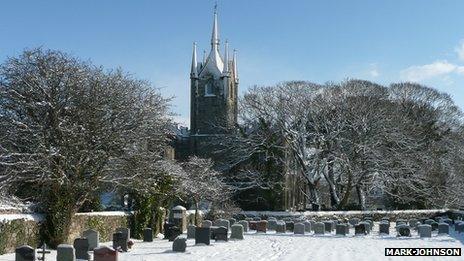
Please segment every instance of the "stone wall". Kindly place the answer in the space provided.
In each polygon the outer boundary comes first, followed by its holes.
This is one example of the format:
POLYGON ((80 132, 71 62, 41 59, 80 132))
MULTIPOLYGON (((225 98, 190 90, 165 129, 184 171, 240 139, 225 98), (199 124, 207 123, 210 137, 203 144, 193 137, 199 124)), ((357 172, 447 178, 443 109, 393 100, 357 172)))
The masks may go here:
MULTIPOLYGON (((27 244, 33 247, 38 247, 40 239, 39 236, 40 223, 43 219, 43 215, 37 214, 0 214, 0 255, 2 254, 14 252, 16 247, 27 244)), ((72 244, 75 238, 80 237, 82 232, 90 228, 99 231, 101 242, 111 241, 112 233, 119 227, 127 227, 132 213, 122 212, 94 212, 92 213, 77 213, 73 218, 67 242, 72 244)))

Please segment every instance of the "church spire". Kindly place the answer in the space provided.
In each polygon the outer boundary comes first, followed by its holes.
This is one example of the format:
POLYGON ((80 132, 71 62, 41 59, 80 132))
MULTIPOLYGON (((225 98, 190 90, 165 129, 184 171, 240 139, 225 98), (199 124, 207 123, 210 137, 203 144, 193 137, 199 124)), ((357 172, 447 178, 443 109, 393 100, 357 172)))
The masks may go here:
POLYGON ((224 68, 223 73, 225 74, 229 73, 229 57, 228 46, 228 42, 226 39, 225 45, 224 62, 224 68))
POLYGON ((236 82, 238 82, 238 78, 237 63, 237 58, 236 53, 237 55, 237 51, 235 48, 233 51, 233 61, 232 59, 233 67, 233 71, 234 77, 236 82))
POLYGON ((213 23, 212 36, 211 41, 212 49, 218 48, 219 42, 218 28, 217 15, 217 4, 216 2, 214 9, 214 18, 213 23))
POLYGON ((197 78, 198 75, 196 74, 198 73, 197 68, 197 52, 196 48, 197 46, 195 41, 193 44, 192 65, 191 63, 191 78, 197 78))

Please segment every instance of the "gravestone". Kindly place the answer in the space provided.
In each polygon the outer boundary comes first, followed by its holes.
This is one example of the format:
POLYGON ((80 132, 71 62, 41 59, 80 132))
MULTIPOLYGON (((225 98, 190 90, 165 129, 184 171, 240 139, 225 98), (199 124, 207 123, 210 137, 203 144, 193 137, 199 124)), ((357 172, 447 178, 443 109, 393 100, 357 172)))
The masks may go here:
POLYGON ((292 221, 286 221, 285 223, 287 231, 292 231, 293 233, 294 227, 294 222, 292 221))
POLYGON ((178 227, 181 232, 181 233, 187 229, 187 219, 186 208, 182 206, 179 205, 172 208, 172 215, 170 216, 169 223, 173 223, 176 227, 178 227))
POLYGON ((267 227, 270 230, 274 231, 276 230, 277 220, 268 220, 267 227))
POLYGON ((116 250, 120 249, 122 251, 127 252, 128 250, 128 245, 127 236, 121 232, 117 232, 113 234, 113 248, 116 250))
POLYGON ((426 219, 424 222, 424 224, 426 224, 430 225, 436 221, 432 219, 426 219))
POLYGON ((257 230, 257 221, 249 221, 249 229, 252 230, 257 230))
POLYGON ((94 249, 94 261, 118 261, 118 251, 115 250, 115 249, 105 246, 101 246, 94 249))
POLYGON ((168 239, 170 241, 174 241, 175 238, 182 234, 182 232, 180 228, 172 224, 167 224, 169 223, 165 224, 165 230, 164 239, 168 239), (166 226, 167 225, 169 226, 166 226))
POLYGON ((73 246, 71 245, 65 244, 61 244, 57 246, 57 260, 62 261, 74 261, 76 260, 75 255, 75 250, 73 246))
POLYGON ((305 233, 305 225, 302 223, 298 223, 294 224, 294 234, 299 234, 304 235, 305 233))
POLYGON ((212 221, 208 220, 204 220, 202 223, 201 227, 205 227, 208 228, 212 226, 212 221))
POLYGON ((83 237, 88 239, 89 245, 89 250, 93 250, 94 248, 98 247, 99 243, 99 232, 95 230, 89 229, 85 231, 82 234, 83 237))
POLYGON ((367 235, 367 231, 368 231, 367 229, 368 223, 361 222, 356 225, 355 226, 355 235, 367 235))
POLYGON ((221 240, 222 241, 228 241, 228 228, 223 226, 221 226, 217 228, 214 230, 215 237, 216 242, 217 241, 221 240))
POLYGON ((173 243, 172 248, 173 252, 185 252, 186 248, 186 241, 187 239, 183 237, 176 237, 173 241, 173 243))
POLYGON ((316 222, 315 220, 309 220, 309 221, 311 224, 311 230, 314 231, 314 226, 316 222))
POLYGON ((411 228, 415 228, 418 221, 417 219, 410 219, 408 223, 411 228))
POLYGON ((34 261, 35 259, 35 249, 27 245, 23 245, 15 249, 15 261, 34 261))
POLYGON ((276 220, 277 222, 277 218, 272 216, 268 218, 268 221, 272 220, 276 220))
POLYGON ((464 233, 464 222, 461 221, 455 224, 455 231, 459 233, 464 233))
POLYGON ((430 238, 432 233, 432 230, 431 225, 423 224, 419 225, 418 226, 418 233, 421 238, 430 238))
POLYGON ((230 218, 229 221, 231 227, 233 225, 238 221, 234 218, 230 218))
POLYGON ((359 223, 360 221, 360 219, 358 218, 351 218, 349 221, 350 225, 354 226, 353 227, 359 223))
POLYGON ((251 221, 254 221, 252 217, 248 217, 244 219, 249 222, 251 221))
POLYGON ((438 226, 438 234, 449 234, 449 224, 445 223, 439 223, 438 226))
POLYGON ((310 222, 306 220, 303 222, 303 223, 305 227, 305 232, 307 233, 311 233, 311 222, 310 222))
POLYGON ((333 221, 325 221, 323 222, 325 227, 325 232, 328 232, 330 234, 333 230, 334 225, 333 221))
POLYGON ((89 242, 87 238, 76 238, 74 241, 73 245, 75 250, 75 255, 76 259, 81 259, 88 260, 90 259, 89 250, 89 242))
POLYGON ((194 225, 189 225, 187 229, 187 237, 188 239, 195 238, 195 234, 196 226, 194 225))
POLYGON ((278 221, 276 225, 276 233, 286 233, 286 223, 282 221, 278 221))
POLYGON ((255 217, 254 216, 253 221, 261 221, 261 218, 259 217, 255 217))
POLYGON ((153 242, 153 230, 150 228, 145 228, 143 231, 143 241, 146 242, 153 242))
POLYGON ((318 235, 324 234, 325 232, 325 224, 321 222, 316 222, 314 225, 314 233, 318 235))
POLYGON ((256 231, 259 232, 266 233, 268 221, 264 220, 262 220, 257 222, 256 231))
POLYGON ((235 224, 231 226, 231 234, 230 238, 233 239, 244 239, 243 233, 244 235, 244 229, 242 225, 240 224, 235 224))
POLYGON ((430 224, 432 227, 432 231, 434 231, 438 229, 438 223, 437 222, 433 222, 430 224))
POLYGON ((227 227, 225 228, 230 229, 230 224, 229 220, 224 219, 220 219, 219 221, 218 219, 218 223, 217 226, 220 227, 227 227))
POLYGON ((347 229, 349 229, 349 225, 347 224, 337 224, 336 227, 336 235, 341 235, 346 236, 347 234, 347 229))
POLYGON ((195 232, 195 244, 203 244, 210 245, 211 229, 210 227, 196 227, 195 232))
POLYGON ((218 227, 219 226, 211 226, 210 229, 210 239, 215 239, 215 232, 218 227))
POLYGON ((370 234, 371 228, 372 230, 371 224, 370 222, 364 221, 359 223, 359 224, 363 224, 365 227, 367 235, 369 232, 370 234))
POLYGON ((128 228, 118 228, 117 227, 116 232, 120 232, 125 236, 127 241, 131 240, 130 239, 130 229, 128 228))
POLYGON ((249 228, 249 226, 248 221, 244 220, 242 220, 238 222, 239 224, 243 226, 243 228, 244 232, 248 232, 249 228))
POLYGON ((445 218, 441 221, 445 223, 446 223, 451 226, 453 224, 453 220, 449 218, 445 218))
POLYGON ((405 225, 400 225, 398 226, 397 227, 397 237, 411 237, 411 232, 409 226, 405 225))
POLYGON ((389 234, 390 226, 388 223, 381 222, 380 224, 379 222, 379 234, 387 234, 387 235, 389 234))

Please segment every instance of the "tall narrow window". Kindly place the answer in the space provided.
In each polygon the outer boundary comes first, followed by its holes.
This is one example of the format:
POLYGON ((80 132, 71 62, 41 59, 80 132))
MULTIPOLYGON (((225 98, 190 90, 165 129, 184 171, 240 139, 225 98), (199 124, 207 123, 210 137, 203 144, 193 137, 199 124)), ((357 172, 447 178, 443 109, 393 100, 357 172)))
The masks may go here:
POLYGON ((205 86, 205 96, 214 96, 213 89, 213 87, 211 83, 207 83, 205 86))

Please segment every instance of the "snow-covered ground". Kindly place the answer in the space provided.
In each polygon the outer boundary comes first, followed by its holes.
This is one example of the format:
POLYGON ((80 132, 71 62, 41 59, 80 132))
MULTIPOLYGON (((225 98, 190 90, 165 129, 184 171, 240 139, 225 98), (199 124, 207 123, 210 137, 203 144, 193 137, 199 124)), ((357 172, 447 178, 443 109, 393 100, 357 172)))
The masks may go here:
MULTIPOLYGON (((379 236, 377 223, 373 232, 366 236, 354 236, 352 228, 348 237, 341 237, 333 235, 316 236, 312 234, 296 236, 290 233, 284 234, 276 234, 272 231, 265 234, 258 234, 251 232, 245 235, 245 240, 224 242, 212 242, 210 246, 201 245, 195 246, 194 240, 188 239, 187 244, 187 251, 183 253, 175 253, 171 251, 172 243, 165 240, 157 239, 151 243, 145 243, 137 241, 133 248, 130 252, 120 254, 119 261, 192 260, 238 260, 242 261, 249 260, 321 260, 325 261, 352 260, 360 261, 381 260, 392 260, 396 261, 405 260, 409 261, 414 260, 463 260, 463 256, 459 257, 385 257, 385 247, 403 248, 412 247, 425 247, 432 248, 453 247, 464 248, 464 233, 456 234, 452 228, 450 235, 440 236, 433 234, 432 238, 420 239, 415 231, 412 238, 395 238, 396 232, 392 226, 390 236, 379 236)), ((14 261, 14 254, 0 256, 0 261, 14 261)), ((56 253, 54 252, 46 260, 56 260, 56 253)))

